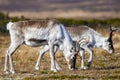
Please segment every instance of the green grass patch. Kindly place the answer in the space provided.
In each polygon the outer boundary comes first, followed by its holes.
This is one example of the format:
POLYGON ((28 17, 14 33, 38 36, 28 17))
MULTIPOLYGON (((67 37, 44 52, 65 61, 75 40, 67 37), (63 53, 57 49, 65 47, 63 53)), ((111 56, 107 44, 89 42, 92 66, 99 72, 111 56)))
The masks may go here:
POLYGON ((29 78, 25 78, 22 80, 46 80, 48 78, 42 77, 37 78, 31 77, 27 77, 29 78))
MULTIPOLYGON (((116 27, 120 27, 120 18, 108 19, 103 20, 95 19, 83 20, 79 19, 65 18, 57 18, 58 22, 59 21, 67 27, 70 26, 76 26, 83 25, 87 25, 95 29, 98 27, 103 28, 105 28, 106 26, 106 28, 110 26, 108 25, 112 25, 116 27)), ((17 17, 10 17, 8 16, 9 14, 10 13, 6 14, 0 13, 0 34, 8 34, 8 31, 6 29, 6 24, 10 21, 14 22, 22 20, 28 20, 30 19, 23 17, 25 16, 17 17)))
POLYGON ((40 74, 48 74, 50 72, 46 71, 40 71, 40 74))
POLYGON ((103 80, 120 80, 120 75, 115 75, 111 76, 108 76, 103 78, 103 80))
POLYGON ((59 79, 57 80, 68 79, 66 80, 70 79, 68 80, 79 79, 93 79, 88 77, 76 75, 59 75, 61 76, 57 75, 49 75, 51 76, 47 76, 43 77, 44 76, 40 77, 30 77, 23 79, 26 80, 51 80, 56 79, 54 80, 59 79))
POLYGON ((103 20, 95 19, 86 20, 74 19, 68 19, 62 18, 58 18, 58 20, 66 26, 76 26, 83 25, 87 25, 91 27, 95 28, 99 26, 100 26, 100 28, 104 27, 102 28, 109 27, 109 25, 114 25, 112 26, 120 27, 120 18, 108 19, 103 20))
POLYGON ((60 75, 55 76, 57 75, 53 75, 48 78, 53 79, 74 79, 81 78, 79 79, 86 78, 85 76, 73 75, 64 75, 58 76, 60 75))

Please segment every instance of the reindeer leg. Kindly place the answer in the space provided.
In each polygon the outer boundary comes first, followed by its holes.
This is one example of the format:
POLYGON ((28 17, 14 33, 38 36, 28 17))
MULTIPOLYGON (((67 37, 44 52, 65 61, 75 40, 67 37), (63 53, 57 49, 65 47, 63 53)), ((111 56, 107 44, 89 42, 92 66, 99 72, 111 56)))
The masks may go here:
POLYGON ((81 61, 81 68, 83 69, 87 69, 84 65, 84 59, 85 57, 84 52, 85 52, 83 48, 80 49, 81 61))
MULTIPOLYGON (((41 49, 37 62, 35 66, 35 69, 38 70, 39 70, 39 65, 40 67, 41 60, 45 53, 49 50, 49 46, 47 45, 42 49, 41 49)), ((61 70, 61 68, 58 64, 55 58, 55 63, 57 70, 61 70)), ((55 46, 54 52, 56 53, 57 49, 58 51, 58 46, 55 46)))
POLYGON ((5 55, 5 61, 4 70, 7 74, 8 72, 8 61, 9 59, 10 68, 10 72, 14 74, 15 72, 12 59, 12 55, 21 44, 23 44, 23 37, 18 35, 14 33, 11 33, 10 35, 11 39, 11 43, 5 55))
POLYGON ((8 71, 8 61, 9 59, 10 67, 10 72, 14 74, 15 72, 13 65, 12 59, 12 55, 15 51, 20 45, 15 43, 13 45, 12 43, 7 51, 7 52, 5 56, 5 62, 4 69, 5 73, 8 73, 7 69, 8 71))
MULTIPOLYGON (((57 62, 55 57, 55 65, 58 71, 59 70, 60 72, 61 68, 57 62)), ((54 56, 57 51, 58 49, 58 46, 54 46, 54 56)))
POLYGON ((57 72, 57 70, 55 64, 55 57, 54 50, 54 46, 51 42, 50 47, 50 51, 51 63, 51 71, 57 72))
POLYGON ((8 54, 8 50, 7 49, 5 56, 5 62, 4 67, 4 71, 7 75, 9 73, 8 70, 8 56, 9 58, 8 54))
POLYGON ((90 54, 90 56, 88 60, 88 67, 90 67, 92 63, 93 56, 93 52, 92 49, 91 49, 87 47, 86 49, 90 54))
POLYGON ((40 51, 39 56, 36 64, 35 67, 36 70, 39 70, 39 68, 41 61, 42 58, 46 51, 47 52, 49 50, 49 46, 47 45, 42 49, 40 51))

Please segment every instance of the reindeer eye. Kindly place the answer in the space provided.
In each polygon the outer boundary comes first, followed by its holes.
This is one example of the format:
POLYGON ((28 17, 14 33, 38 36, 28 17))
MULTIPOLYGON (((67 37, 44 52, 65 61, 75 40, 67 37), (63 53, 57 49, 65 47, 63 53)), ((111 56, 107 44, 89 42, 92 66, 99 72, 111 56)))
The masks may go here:
POLYGON ((75 48, 72 47, 71 49, 73 50, 75 48))
POLYGON ((109 46, 111 46, 111 43, 109 43, 109 46))
POLYGON ((73 46, 70 50, 71 53, 73 50, 73 46))

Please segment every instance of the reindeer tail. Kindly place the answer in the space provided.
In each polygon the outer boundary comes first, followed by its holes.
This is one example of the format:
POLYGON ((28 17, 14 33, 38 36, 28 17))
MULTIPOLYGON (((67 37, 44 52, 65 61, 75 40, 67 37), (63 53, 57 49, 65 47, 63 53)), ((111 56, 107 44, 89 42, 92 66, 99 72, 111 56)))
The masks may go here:
POLYGON ((7 25, 7 29, 8 31, 11 27, 13 23, 14 22, 8 22, 7 25))

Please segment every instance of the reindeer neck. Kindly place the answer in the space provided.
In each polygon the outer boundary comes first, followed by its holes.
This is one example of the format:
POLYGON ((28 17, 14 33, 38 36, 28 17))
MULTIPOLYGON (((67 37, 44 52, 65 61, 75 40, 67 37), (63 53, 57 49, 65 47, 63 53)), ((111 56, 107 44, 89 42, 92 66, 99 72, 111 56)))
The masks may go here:
POLYGON ((95 47, 97 48, 101 48, 103 46, 103 42, 104 42, 106 38, 104 36, 100 35, 96 35, 95 38, 95 47))
POLYGON ((68 46, 68 45, 67 45, 65 44, 69 44, 69 45, 70 46, 72 42, 72 38, 71 37, 67 31, 63 26, 61 26, 64 36, 64 41, 63 42, 64 46, 68 46))

